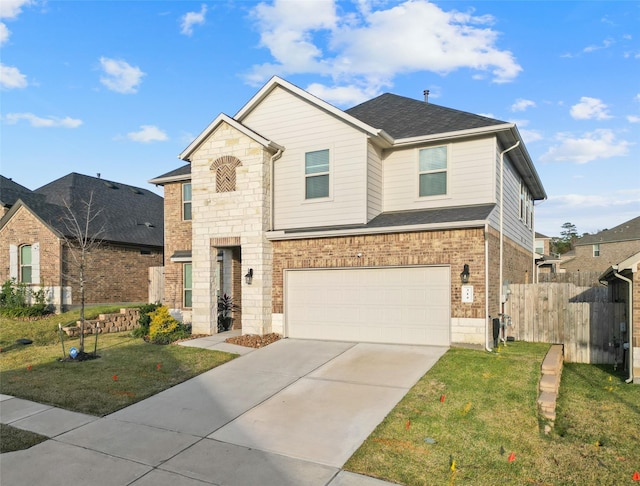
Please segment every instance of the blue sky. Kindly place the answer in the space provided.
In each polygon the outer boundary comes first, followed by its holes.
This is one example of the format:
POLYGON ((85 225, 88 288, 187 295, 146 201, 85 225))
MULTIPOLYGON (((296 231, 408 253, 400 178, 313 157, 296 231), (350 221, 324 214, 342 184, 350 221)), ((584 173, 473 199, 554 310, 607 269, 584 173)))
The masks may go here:
POLYGON ((146 181, 181 165, 176 156, 221 112, 233 116, 272 75, 278 75, 345 110, 386 91, 422 100, 423 89, 430 89, 430 102, 517 123, 549 197, 536 206, 536 230, 551 236, 559 235, 563 223, 572 222, 581 234, 611 228, 640 214, 640 1, 397 1, 375 0, 341 1, 324 0, 246 1, 118 1, 4 0, 0 1, 0 173, 33 190, 72 171, 157 190, 146 181))

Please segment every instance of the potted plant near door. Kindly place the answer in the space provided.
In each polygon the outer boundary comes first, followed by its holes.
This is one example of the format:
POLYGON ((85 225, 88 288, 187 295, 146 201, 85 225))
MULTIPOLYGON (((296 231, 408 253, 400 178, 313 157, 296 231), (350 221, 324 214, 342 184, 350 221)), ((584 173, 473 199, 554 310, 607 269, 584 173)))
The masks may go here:
POLYGON ((218 332, 222 332, 230 330, 232 326, 233 321, 233 317, 231 315, 232 311, 236 309, 236 307, 233 301, 232 297, 225 293, 218 298, 218 332))

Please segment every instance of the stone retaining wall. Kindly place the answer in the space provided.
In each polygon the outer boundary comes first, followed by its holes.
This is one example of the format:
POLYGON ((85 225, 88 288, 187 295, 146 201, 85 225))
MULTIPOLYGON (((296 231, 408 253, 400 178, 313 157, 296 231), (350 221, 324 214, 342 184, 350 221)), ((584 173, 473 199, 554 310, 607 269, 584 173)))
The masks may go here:
MULTIPOLYGON (((138 322, 140 315, 140 310, 136 308, 122 308, 119 313, 104 314, 100 314, 96 320, 85 320, 85 329, 84 334, 105 333, 130 331, 139 326, 138 322)), ((77 321, 75 326, 67 326, 62 329, 70 336, 76 336, 80 334, 80 329, 81 321, 77 321)))
POLYGON ((538 405, 541 415, 549 422, 545 428, 545 433, 548 433, 553 425, 556 418, 556 402, 559 390, 563 363, 563 345, 552 345, 544 359, 541 368, 542 373, 539 385, 539 392, 538 405))

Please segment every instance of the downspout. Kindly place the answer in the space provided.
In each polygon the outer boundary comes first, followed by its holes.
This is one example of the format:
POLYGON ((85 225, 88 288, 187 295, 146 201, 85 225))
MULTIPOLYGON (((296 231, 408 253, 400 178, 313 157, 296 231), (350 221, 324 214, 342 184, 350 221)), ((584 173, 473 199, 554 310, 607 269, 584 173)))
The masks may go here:
POLYGON ((274 165, 275 161, 279 159, 282 155, 284 149, 278 149, 276 153, 270 158, 270 172, 269 176, 270 194, 270 211, 269 226, 268 230, 271 231, 274 229, 274 189, 273 185, 274 181, 274 165))
POLYGON ((501 313, 504 313, 504 304, 505 300, 503 294, 503 250, 504 252, 503 243, 503 224, 504 202, 503 198, 504 196, 504 154, 518 147, 521 141, 517 141, 514 145, 506 149, 500 153, 500 208, 499 231, 500 236, 499 247, 499 283, 500 305, 500 309, 501 313))
POLYGON ((487 322, 486 321, 485 344, 485 350, 492 353, 492 350, 489 344, 491 339, 490 336, 492 332, 492 324, 491 319, 489 315, 489 265, 488 258, 489 254, 488 233, 488 223, 485 223, 484 234, 484 238, 485 242, 484 246, 485 256, 484 254, 485 268, 485 314, 487 322))
POLYGON ((614 276, 626 282, 628 286, 628 320, 629 324, 628 328, 629 344, 629 378, 624 382, 629 383, 633 382, 634 377, 633 374, 633 301, 633 294, 632 281, 629 279, 619 274, 617 265, 612 267, 614 276))

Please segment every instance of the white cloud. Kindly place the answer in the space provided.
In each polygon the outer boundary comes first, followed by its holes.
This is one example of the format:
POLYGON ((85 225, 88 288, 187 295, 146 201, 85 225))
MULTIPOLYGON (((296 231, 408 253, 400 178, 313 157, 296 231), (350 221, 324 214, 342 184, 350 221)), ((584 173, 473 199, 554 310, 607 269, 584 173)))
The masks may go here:
POLYGON ((207 6, 202 3, 200 12, 189 12, 181 17, 181 33, 190 37, 193 33, 193 25, 203 25, 205 22, 205 17, 207 10, 207 6))
POLYGON ((109 89, 116 92, 124 94, 129 94, 136 93, 139 85, 145 73, 141 71, 139 67, 132 66, 125 61, 101 57, 100 63, 105 75, 100 78, 101 83, 109 89))
POLYGON ((0 46, 7 42, 9 38, 10 34, 10 32, 4 23, 0 22, 0 46))
POLYGON ((527 144, 532 143, 543 139, 544 138, 542 134, 538 131, 537 130, 521 129, 519 131, 526 145, 527 144))
POLYGON ((167 134, 162 130, 155 126, 151 125, 141 125, 139 131, 135 132, 130 132, 127 134, 127 138, 133 141, 143 143, 149 143, 157 141, 164 141, 168 140, 167 134))
POLYGON ((589 132, 578 138, 574 138, 567 134, 558 134, 557 139, 559 144, 550 147, 548 151, 539 159, 542 161, 556 161, 561 162, 565 161, 583 164, 595 160, 627 155, 628 152, 633 143, 623 140, 617 140, 613 131, 608 129, 599 129, 592 132, 589 132))
POLYGON ((571 116, 575 119, 593 119, 602 120, 611 118, 611 116, 608 112, 608 106, 599 99, 590 97, 581 97, 580 102, 572 106, 570 110, 571 116))
POLYGON ((364 91, 376 94, 384 87, 391 85, 395 76, 406 73, 428 71, 444 75, 456 70, 466 68, 500 83, 512 81, 522 71, 511 52, 496 47, 499 33, 491 28, 493 18, 489 16, 475 16, 470 12, 446 11, 424 0, 409 0, 388 9, 373 10, 382 3, 358 2, 359 12, 342 13, 334 1, 321 0, 298 2, 277 0, 271 5, 261 3, 252 10, 256 25, 260 30, 260 45, 270 50, 274 62, 254 66, 246 78, 250 82, 259 84, 274 74, 287 75, 299 73, 312 73, 332 77, 332 82, 323 87, 316 83, 313 88, 316 93, 322 91, 328 96, 328 100, 342 103, 362 101, 364 91))
POLYGON ((528 108, 535 107, 536 105, 535 101, 524 99, 517 99, 515 103, 511 106, 511 111, 524 111, 528 108))
POLYGON ((3 0, 0 3, 0 18, 4 18, 15 19, 21 12, 23 6, 28 6, 33 3, 32 0, 3 0))
POLYGON ((612 39, 608 38, 603 41, 602 44, 598 45, 594 45, 588 46, 582 50, 584 51, 582 52, 588 53, 603 49, 605 49, 610 47, 616 42, 612 39))
POLYGON ((20 72, 18 68, 10 66, 5 65, 0 63, 0 87, 6 89, 25 88, 28 84, 27 80, 25 75, 20 72))
POLYGON ((640 116, 632 115, 628 115, 626 118, 628 122, 633 123, 640 123, 640 116))
POLYGON ((4 118, 8 124, 15 124, 22 120, 26 120, 32 127, 41 128, 61 127, 64 128, 77 128, 83 124, 82 120, 69 117, 60 118, 52 116, 42 117, 29 113, 7 113, 4 118))

